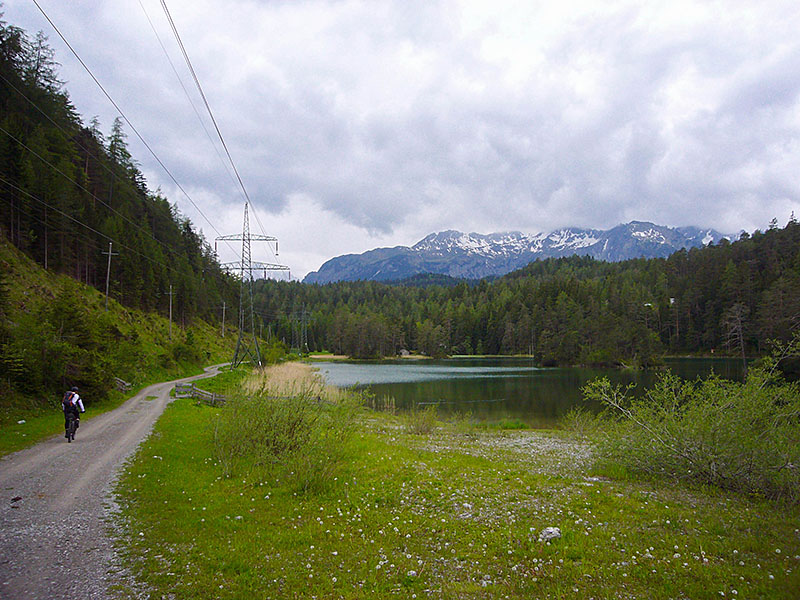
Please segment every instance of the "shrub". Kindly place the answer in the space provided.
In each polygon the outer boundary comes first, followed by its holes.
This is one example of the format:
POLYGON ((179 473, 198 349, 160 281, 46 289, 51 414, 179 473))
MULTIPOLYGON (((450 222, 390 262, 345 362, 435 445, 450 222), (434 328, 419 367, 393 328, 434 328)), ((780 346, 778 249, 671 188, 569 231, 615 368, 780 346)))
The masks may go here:
POLYGON ((321 378, 304 365, 288 363, 255 372, 245 383, 240 393, 233 396, 221 411, 214 428, 215 455, 226 477, 243 476, 258 483, 273 478, 287 479, 300 491, 319 491, 332 481, 347 454, 355 423, 357 400, 325 386, 321 378))
POLYGON ((460 435, 469 435, 475 433, 475 428, 474 419, 472 411, 461 412, 460 410, 452 414, 449 420, 452 428, 454 432, 460 435))
POLYGON ((266 345, 262 352, 262 360, 265 365, 271 365, 276 364, 286 359, 288 353, 288 349, 285 343, 275 339, 270 344, 266 345))
POLYGON ((406 432, 417 435, 428 435, 435 429, 437 417, 437 408, 435 403, 424 408, 415 407, 409 410, 406 414, 406 432))
POLYGON ((800 390, 797 384, 784 382, 776 367, 780 358, 774 357, 764 361, 763 366, 751 369, 744 384, 727 381, 713 375, 704 380, 687 382, 670 373, 664 374, 654 388, 638 399, 629 397, 630 387, 612 386, 607 379, 594 380, 584 388, 584 396, 603 402, 616 417, 616 426, 610 424, 599 441, 599 450, 602 456, 632 471, 698 481, 729 489, 797 502, 800 498, 800 390))
POLYGON ((517 418, 502 419, 497 425, 499 429, 504 431, 519 430, 524 430, 530 427, 524 422, 517 418))
POLYGON ((601 415, 596 414, 581 406, 574 406, 559 421, 560 428, 581 437, 591 436, 597 433, 601 425, 602 419, 601 415))

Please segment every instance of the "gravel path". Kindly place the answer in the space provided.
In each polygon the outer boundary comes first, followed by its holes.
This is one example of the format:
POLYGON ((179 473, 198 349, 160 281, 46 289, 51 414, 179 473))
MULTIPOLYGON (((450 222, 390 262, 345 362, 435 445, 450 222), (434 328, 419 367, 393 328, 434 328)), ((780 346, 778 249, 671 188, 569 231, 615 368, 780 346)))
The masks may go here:
MULTIPOLYGON (((149 386, 115 410, 82 422, 74 442, 68 445, 62 433, 35 446, 0 459, 0 598, 17 599, 40 599, 81 598, 102 599, 116 597, 111 587, 120 580, 121 574, 104 520, 113 504, 112 486, 121 466, 148 434, 170 400, 169 393, 176 381, 149 386)), ((179 380, 186 382, 215 374, 219 367, 209 367, 205 374, 179 380)), ((92 415, 90 404, 86 415, 92 415)))

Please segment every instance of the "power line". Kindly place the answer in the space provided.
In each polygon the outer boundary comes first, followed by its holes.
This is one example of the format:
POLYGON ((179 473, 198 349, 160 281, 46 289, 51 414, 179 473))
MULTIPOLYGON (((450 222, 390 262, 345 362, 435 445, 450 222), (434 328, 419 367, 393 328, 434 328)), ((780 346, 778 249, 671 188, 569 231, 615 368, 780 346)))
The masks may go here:
MULTIPOLYGON (((155 237, 154 233, 122 214, 85 187, 67 175, 57 167, 33 150, 22 141, 0 126, 1 130, 47 165, 88 194, 95 200, 147 235, 164 248, 168 253, 176 255, 176 251, 164 242, 155 237)), ((76 137, 53 119, 22 91, 15 86, 0 72, 0 77, 15 91, 56 127, 71 139, 83 150, 88 154, 92 151, 81 143, 80 139, 76 137)), ((129 183, 121 177, 102 160, 96 162, 117 181, 121 183, 129 183)))
MULTIPOLYGON (((0 130, 13 140, 19 144, 68 181, 85 192, 95 201, 106 207, 125 221, 132 225, 159 244, 170 254, 178 256, 177 252, 163 241, 158 240, 152 232, 127 217, 115 209, 81 184, 73 179, 10 132, 0 125, 0 130)), ((0 181, 35 200, 54 211, 72 220, 96 234, 115 242, 120 246, 135 253, 149 261, 162 266, 170 270, 170 265, 156 260, 94 229, 81 221, 40 199, 26 190, 1 177, 0 181)), ((54 125, 71 138, 72 134, 56 122, 20 90, 0 74, 3 80, 33 106, 54 125)), ((116 180, 122 182, 122 178, 101 161, 98 161, 116 180)), ((23 211, 30 217, 47 226, 48 224, 27 211, 23 211)), ((78 142, 79 146, 88 153, 90 150, 78 142)), ((215 274, 219 280, 223 281, 221 274, 215 274)), ((99 250, 96 244, 89 242, 95 249, 99 250)))
MULTIPOLYGON (((208 223, 218 236, 219 233, 213 223, 203 212, 173 175, 156 153, 143 137, 103 86, 91 70, 81 58, 66 38, 40 5, 38 0, 32 0, 42 14, 76 58, 128 125, 142 143, 175 184, 192 204, 198 212, 208 223)), ((238 254, 231 246, 231 250, 238 256, 238 254)))
MULTIPOLYGON (((7 85, 21 96, 43 116, 56 127, 64 133, 78 145, 80 149, 84 150, 87 154, 91 152, 89 148, 82 144, 79 138, 75 137, 72 132, 67 130, 53 119, 22 91, 18 88, 0 72, 0 77, 7 85)), ((120 183, 122 180, 117 173, 102 161, 98 161, 98 164, 120 183)))
POLYGON ((188 91, 155 27, 143 3, 139 0, 139 4, 171 68, 205 133, 232 182, 236 185, 236 181, 227 164, 220 153, 218 148, 188 91))
MULTIPOLYGON (((132 253, 153 264, 164 268, 170 274, 174 266, 153 258, 133 247, 129 246, 110 236, 95 229, 89 225, 32 194, 26 190, 7 180, 0 173, 0 182, 13 189, 38 202, 47 208, 65 217, 95 234, 109 241, 109 253, 112 242, 121 248, 132 253)), ((1 198, 3 202, 24 213, 30 218, 48 227, 48 223, 23 206, 14 206, 11 201, 5 198, 1 198)), ((84 237, 80 242, 85 246, 90 247, 96 251, 106 253, 92 238, 84 237)), ((230 283, 219 273, 209 273, 222 283, 230 283)), ((72 232, 51 229, 52 233, 61 234, 68 234, 72 232)))
POLYGON ((112 256, 120 254, 116 252, 112 252, 112 248, 113 242, 109 242, 109 247, 107 252, 105 251, 102 253, 108 255, 108 262, 106 278, 105 301, 105 310, 107 313, 108 309, 109 286, 110 280, 110 272, 111 266, 112 256))
MULTIPOLYGON (((164 242, 156 238, 152 231, 146 229, 117 211, 111 206, 65 174, 51 163, 34 151, 23 142, 1 127, 4 132, 60 174, 92 196, 92 198, 145 233, 155 241, 160 244, 169 252, 174 254, 176 252, 164 242)), ((51 123, 76 143, 78 147, 88 154, 92 152, 74 134, 66 129, 52 118, 40 107, 0 72, 0 78, 32 106, 51 123)), ((128 183, 102 160, 98 160, 97 164, 110 174, 118 183, 128 183)), ((227 167, 223 161, 223 166, 227 167)))
POLYGON ((242 241, 243 239, 241 267, 240 299, 239 316, 239 334, 232 362, 232 368, 236 368, 248 355, 256 367, 261 365, 261 356, 255 329, 253 298, 252 272, 249 268, 251 264, 249 223, 247 205, 245 202, 242 241), (251 336, 247 336, 246 329, 249 324, 251 336))
MULTIPOLYGON (((169 10, 165 0, 161 0, 161 4, 190 73, 198 90, 227 156, 243 194, 245 201, 251 205, 251 211, 263 235, 268 238, 266 231, 257 214, 241 177, 226 144, 208 101, 181 37, 169 10)), ((211 137, 192 100, 170 58, 143 5, 140 0, 138 1, 147 18, 155 35, 192 107, 209 139, 211 137)), ((228 175, 232 177, 227 165, 222 161, 228 175)), ((276 251, 272 254, 277 257, 277 239, 276 244, 276 251)), ((219 156, 216 144, 212 143, 219 156)))
MULTIPOLYGON (((141 225, 130 219, 97 196, 78 182, 73 179, 35 151, 22 141, 0 125, 0 130, 27 150, 32 154, 38 158, 44 163, 77 187, 89 194, 92 199, 107 207, 112 212, 150 237, 156 242, 160 244, 169 252, 174 254, 176 252, 154 236, 152 232, 146 229, 141 225)), ((119 177, 118 181, 123 181, 119 177)))
POLYGON ((191 75, 194 81, 219 138, 232 167, 247 202, 251 203, 249 196, 224 139, 196 73, 181 38, 173 19, 170 13, 165 0, 161 0, 161 4, 191 75))
MULTIPOLYGON (((251 206, 252 213, 263 235, 267 236, 265 229, 258 216, 233 159, 218 125, 191 61, 166 3, 166 0, 161 0, 161 4, 182 54, 210 117, 239 183, 245 199, 251 206)), ((276 245, 276 250, 273 254, 277 257, 277 242, 276 245)))
MULTIPOLYGON (((90 231, 104 238, 117 244, 126 250, 128 250, 155 264, 171 269, 170 265, 157 260, 150 257, 136 249, 122 243, 108 235, 93 228, 89 225, 32 194, 26 190, 7 180, 0 174, 0 182, 14 189, 32 199, 42 204, 54 212, 58 213, 90 231)), ((28 211, 24 211, 26 214, 44 224, 44 222, 28 211)), ((90 244, 99 250, 101 248, 89 240, 90 244)), ((23 209, 18 207, 19 211, 23 209)), ((8 200, 5 201, 10 204, 8 200)))

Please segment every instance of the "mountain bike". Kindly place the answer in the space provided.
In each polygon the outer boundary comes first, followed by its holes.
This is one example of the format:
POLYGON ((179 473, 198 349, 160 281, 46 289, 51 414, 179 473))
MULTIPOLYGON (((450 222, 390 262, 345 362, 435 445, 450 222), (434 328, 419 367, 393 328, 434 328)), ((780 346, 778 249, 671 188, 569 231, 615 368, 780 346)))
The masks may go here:
POLYGON ((65 434, 69 444, 75 437, 75 432, 77 428, 77 419, 74 413, 70 412, 67 416, 67 425, 65 434))

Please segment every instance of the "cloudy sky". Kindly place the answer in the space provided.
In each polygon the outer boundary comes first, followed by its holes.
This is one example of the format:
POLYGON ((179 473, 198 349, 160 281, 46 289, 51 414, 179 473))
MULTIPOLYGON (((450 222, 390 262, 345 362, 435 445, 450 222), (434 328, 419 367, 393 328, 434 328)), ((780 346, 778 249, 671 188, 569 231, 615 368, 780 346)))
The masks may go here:
MULTIPOLYGON (((606 228, 635 219, 671 226, 696 225, 728 232, 765 228, 774 216, 782 227, 793 211, 800 217, 800 8, 797 0, 690 2, 683 1, 327 0, 165 0, 257 215, 250 229, 280 238, 280 256, 254 245, 253 259, 287 264, 299 278, 334 256, 384 246, 411 245, 429 233, 449 229, 485 233, 512 230, 534 233, 567 226, 606 228)), ((36 0, 188 194, 187 199, 128 128, 129 144, 152 189, 160 188, 212 242, 217 235, 241 232, 244 200, 171 31, 160 0, 36 0)), ((4 20, 30 32, 43 31, 56 51, 62 80, 85 123, 96 115, 107 133, 117 113, 31 0, 3 0, 4 20)), ((235 260, 228 248, 220 247, 221 260, 235 260)))

